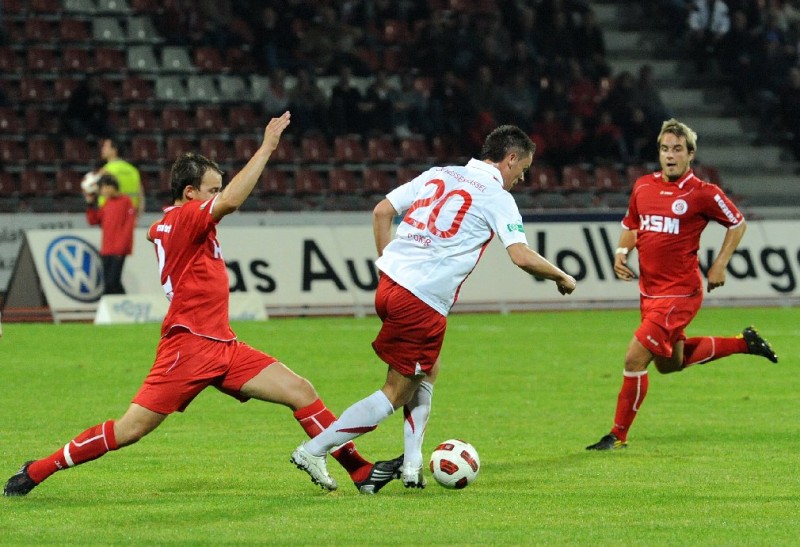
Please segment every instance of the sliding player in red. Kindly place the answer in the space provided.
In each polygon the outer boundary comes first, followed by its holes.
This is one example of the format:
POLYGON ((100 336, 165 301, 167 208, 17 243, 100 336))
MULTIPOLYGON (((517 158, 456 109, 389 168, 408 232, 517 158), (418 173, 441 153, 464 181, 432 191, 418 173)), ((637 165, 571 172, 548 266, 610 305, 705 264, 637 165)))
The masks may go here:
POLYGON ((708 292, 724 285, 727 265, 747 229, 743 216, 718 186, 702 181, 693 174, 691 164, 696 152, 696 132, 673 118, 664 123, 658 138, 659 157, 662 170, 639 178, 634 186, 615 257, 614 269, 618 278, 629 282, 637 276, 627 265, 627 254, 636 247, 639 254, 639 274, 641 323, 630 343, 625 358, 623 384, 618 397, 613 429, 596 443, 588 446, 587 451, 626 448, 628 433, 648 390, 648 364, 654 362, 659 373, 677 372, 693 365, 702 364, 733 354, 754 354, 778 363, 777 355, 753 327, 747 327, 736 337, 686 337, 685 329, 700 310, 703 298, 703 284, 697 255, 701 234, 711 220, 728 228, 719 252, 707 274, 708 292))
MULTIPOLYGON (((111 451, 133 444, 158 427, 172 412, 184 410, 204 388, 211 386, 242 401, 253 398, 286 406, 311 438, 337 419, 319 398, 313 386, 276 359, 237 340, 228 322, 229 285, 226 267, 216 235, 217 225, 222 218, 237 210, 251 192, 290 121, 290 115, 287 111, 280 117, 272 119, 265 129, 263 143, 243 169, 222 189, 222 173, 216 163, 200 155, 187 154, 177 159, 171 173, 174 205, 165 209, 163 218, 150 227, 147 238, 155 245, 162 287, 171 303, 162 326, 162 335, 152 369, 124 415, 119 420, 109 420, 91 427, 46 458, 28 462, 6 483, 3 494, 7 496, 23 496, 54 473, 98 458, 111 451)), ((402 461, 379 462, 373 465, 360 456, 352 443, 343 443, 332 454, 347 471, 360 492, 373 494, 393 478, 402 461)), ((325 485, 328 490, 337 488, 335 483, 325 485)))

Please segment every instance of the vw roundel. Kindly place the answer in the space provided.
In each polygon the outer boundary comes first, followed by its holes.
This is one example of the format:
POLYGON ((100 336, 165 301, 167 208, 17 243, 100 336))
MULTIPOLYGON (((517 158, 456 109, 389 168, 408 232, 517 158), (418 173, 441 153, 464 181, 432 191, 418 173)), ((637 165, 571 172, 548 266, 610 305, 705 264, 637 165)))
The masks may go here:
POLYGON ((52 281, 64 294, 76 300, 86 303, 96 302, 103 295, 104 287, 102 261, 98 251, 93 245, 83 239, 73 236, 62 236, 53 240, 48 247, 45 256, 46 267, 52 281))

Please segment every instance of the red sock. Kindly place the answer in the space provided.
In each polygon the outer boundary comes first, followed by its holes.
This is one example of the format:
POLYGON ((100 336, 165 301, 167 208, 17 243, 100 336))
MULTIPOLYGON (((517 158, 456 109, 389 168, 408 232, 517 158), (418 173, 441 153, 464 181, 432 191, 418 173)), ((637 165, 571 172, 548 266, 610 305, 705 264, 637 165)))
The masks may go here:
POLYGON ((701 364, 734 354, 741 353, 747 353, 747 344, 743 338, 735 337, 721 338, 723 337, 696 337, 687 339, 684 341, 684 356, 683 363, 684 367, 696 364, 701 364))
POLYGON ((57 471, 73 467, 98 458, 109 452, 118 449, 114 433, 114 420, 110 420, 94 426, 86 430, 50 456, 36 461, 29 466, 28 473, 32 480, 38 484, 57 471))
POLYGON ((646 370, 639 372, 631 372, 625 371, 621 390, 618 396, 618 400, 615 415, 614 426, 611 431, 620 441, 626 441, 629 429, 646 395, 649 382, 646 370))
MULTIPOLYGON (((336 421, 336 417, 324 404, 322 400, 318 399, 309 405, 294 412, 294 416, 308 435, 312 438, 336 421)), ((372 467, 371 463, 363 458, 358 452, 353 442, 350 441, 330 453, 348 473, 355 482, 364 480, 372 467)))

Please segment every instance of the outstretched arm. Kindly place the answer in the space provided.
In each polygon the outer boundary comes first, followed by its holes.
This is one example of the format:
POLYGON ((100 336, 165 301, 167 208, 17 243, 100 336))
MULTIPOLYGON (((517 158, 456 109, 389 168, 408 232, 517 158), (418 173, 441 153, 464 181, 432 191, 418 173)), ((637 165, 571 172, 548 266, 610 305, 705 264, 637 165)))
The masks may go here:
POLYGON ((527 245, 523 243, 515 243, 507 247, 507 251, 513 263, 528 273, 535 276, 551 280, 555 282, 559 291, 562 295, 570 294, 576 289, 576 280, 533 250, 527 245))
POLYGON ((743 220, 738 226, 728 229, 718 255, 709 269, 707 276, 707 292, 711 292, 712 290, 725 284, 726 276, 726 269, 734 251, 736 250, 746 230, 746 225, 743 220))
POLYGON ((236 174, 228 185, 224 187, 217 198, 212 211, 212 216, 217 220, 237 210, 250 194, 257 183, 271 154, 277 146, 283 132, 290 123, 290 115, 288 111, 277 118, 273 118, 265 128, 263 141, 261 145, 241 171, 236 174))

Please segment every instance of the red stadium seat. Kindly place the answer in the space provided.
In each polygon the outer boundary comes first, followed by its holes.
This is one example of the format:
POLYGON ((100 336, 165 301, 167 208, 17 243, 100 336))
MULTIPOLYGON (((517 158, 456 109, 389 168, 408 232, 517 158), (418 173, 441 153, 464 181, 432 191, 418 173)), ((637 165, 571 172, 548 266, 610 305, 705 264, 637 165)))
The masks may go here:
POLYGON ((226 139, 215 137, 204 137, 200 139, 200 150, 203 155, 212 160, 218 163, 225 163, 232 160, 232 153, 229 145, 226 139))
MULTIPOLYGON (((120 73, 127 70, 127 65, 124 50, 113 47, 96 47, 94 50, 95 70, 99 72, 111 72, 120 73)), ((143 100, 138 98, 135 100, 143 100)), ((152 96, 152 92, 149 94, 152 96)), ((123 85, 123 90, 125 89, 123 85)))
POLYGON ((399 167, 396 171, 396 181, 398 186, 410 181, 415 178, 423 172, 420 169, 408 167, 399 167))
POLYGON ((81 194, 82 192, 80 184, 84 173, 75 170, 63 169, 56 173, 55 195, 74 195, 81 194))
POLYGON ((396 159, 398 155, 391 137, 387 136, 374 136, 368 138, 367 145, 367 150, 366 161, 369 163, 393 163, 396 159))
POLYGON ((217 74, 223 71, 224 65, 220 51, 217 48, 209 46, 203 46, 195 49, 193 53, 193 59, 195 67, 202 72, 209 72, 217 74))
POLYGON ((361 140, 359 135, 344 135, 335 137, 334 144, 334 158, 337 163, 362 163, 365 157, 364 151, 361 144, 361 140))
MULTIPOLYGON (((238 162, 247 162, 259 147, 260 143, 257 138, 247 135, 237 135, 234 139, 234 160, 238 162)), ((274 163, 272 160, 270 163, 274 163)))
POLYGON ((54 83, 54 96, 56 100, 65 103, 69 101, 73 91, 80 85, 80 81, 75 78, 70 78, 58 77, 54 83))
POLYGON ((54 73, 58 71, 60 63, 55 53, 54 49, 42 47, 33 47, 26 50, 26 67, 29 72, 43 72, 54 73))
POLYGON ((301 150, 303 162, 320 163, 329 162, 331 158, 330 150, 324 136, 320 135, 307 135, 301 138, 301 150))
POLYGON ((127 77, 122 82, 122 90, 121 88, 123 99, 127 102, 146 102, 152 100, 154 96, 153 83, 141 77, 127 77))
POLYGON ((383 196, 389 192, 395 185, 394 172, 389 170, 372 167, 364 168, 363 179, 364 193, 371 195, 378 195, 383 196))
POLYGON ((59 34, 62 42, 77 42, 81 43, 89 41, 91 33, 87 23, 83 20, 68 18, 62 18, 59 22, 59 34))
POLYGON ((295 195, 302 197, 313 197, 322 196, 325 192, 323 176, 320 172, 311 169, 301 168, 296 171, 295 176, 295 195))
POLYGON ((131 139, 131 157, 134 163, 140 164, 145 163, 155 163, 161 160, 161 153, 159 149, 158 141, 152 137, 136 136, 131 139))
POLYGON ((357 175, 353 170, 342 168, 335 168, 331 170, 329 178, 329 189, 332 194, 337 195, 358 195, 361 191, 357 179, 357 175))
POLYGON ((65 162, 77 164, 90 164, 95 160, 97 155, 95 149, 88 143, 86 139, 78 137, 66 137, 63 142, 63 157, 65 162))
POLYGON ((626 168, 626 176, 629 186, 632 187, 635 183, 637 179, 649 173, 649 171, 646 166, 640 165, 628 165, 626 168))
POLYGON ((220 107, 214 106, 200 106, 195 109, 195 123, 198 131, 207 132, 227 132, 228 128, 227 123, 222 114, 220 107))
POLYGON ((43 172, 32 170, 26 170, 21 173, 19 191, 19 195, 27 197, 44 196, 51 195, 51 189, 46 176, 43 172))
POLYGON ((526 180, 521 184, 520 190, 534 192, 532 193, 558 191, 560 188, 560 181, 556 172, 552 166, 545 164, 534 163, 532 168, 530 174, 526 176, 526 180))
POLYGON ((591 177, 587 171, 582 167, 578 165, 567 165, 562 168, 561 179, 562 188, 569 192, 580 192, 590 190, 592 189, 591 177))
POLYGON ((182 133, 189 132, 194 130, 194 124, 187 109, 179 107, 165 107, 162 111, 161 120, 161 124, 164 131, 174 133, 182 133))
POLYGON ((33 137, 28 139, 28 157, 29 161, 42 165, 43 164, 50 164, 60 156, 55 145, 54 141, 47 137, 33 137))
POLYGON ((267 168, 262 176, 259 187, 260 193, 265 196, 277 196, 288 195, 290 192, 288 177, 285 171, 267 168))
POLYGON ((46 15, 58 15, 62 10, 62 0, 31 0, 30 3, 31 10, 35 13, 46 15))
POLYGON ((615 192, 627 188, 627 184, 620 171, 620 170, 612 166, 595 166, 593 173, 595 181, 595 188, 600 191, 607 192, 615 192))
POLYGON ((0 133, 15 134, 19 132, 22 125, 19 117, 15 109, 8 107, 0 107, 0 133))
POLYGON ((22 64, 18 55, 14 48, 8 46, 0 47, 0 72, 9 74, 18 72, 22 70, 22 64))
MULTIPOLYGON (((228 124, 232 132, 246 132, 254 130, 254 125, 259 118, 253 106, 251 105, 238 105, 230 107, 228 115, 228 124)), ((284 142, 284 138, 279 142, 284 142)))
POLYGON ((94 67, 91 61, 88 49, 81 47, 68 47, 63 50, 62 57, 62 65, 64 70, 74 72, 87 73, 93 71, 94 67))
POLYGON ((58 35, 54 30, 51 22, 39 17, 29 17, 25 20, 24 27, 24 36, 25 40, 31 43, 42 44, 51 43, 58 35))
POLYGON ((154 132, 162 127, 156 118, 152 108, 141 106, 132 106, 128 108, 128 130, 136 133, 149 132, 154 132))
POLYGON ((6 198, 17 195, 18 191, 18 185, 16 177, 11 173, 0 171, 0 197, 6 198))
POLYGON ((194 146, 191 140, 187 138, 174 136, 169 136, 166 141, 166 151, 167 161, 171 162, 186 153, 194 151, 194 146))
POLYGON ((22 144, 17 140, 6 138, 0 138, 0 162, 8 164, 18 163, 24 161, 26 157, 25 151, 22 144))
POLYGON ((429 160, 431 155, 426 142, 423 137, 410 137, 401 139, 400 144, 400 158, 402 162, 409 163, 427 163, 429 160))

